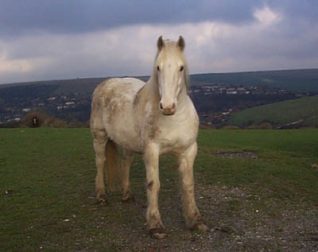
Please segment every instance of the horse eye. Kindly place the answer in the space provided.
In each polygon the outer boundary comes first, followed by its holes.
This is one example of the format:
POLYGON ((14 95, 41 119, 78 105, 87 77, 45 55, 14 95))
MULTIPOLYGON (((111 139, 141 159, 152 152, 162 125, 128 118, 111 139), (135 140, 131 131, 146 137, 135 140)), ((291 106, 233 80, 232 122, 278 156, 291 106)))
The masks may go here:
POLYGON ((158 65, 157 67, 157 71, 160 71, 160 67, 158 65))
POLYGON ((180 72, 184 70, 184 66, 181 66, 180 68, 180 72))

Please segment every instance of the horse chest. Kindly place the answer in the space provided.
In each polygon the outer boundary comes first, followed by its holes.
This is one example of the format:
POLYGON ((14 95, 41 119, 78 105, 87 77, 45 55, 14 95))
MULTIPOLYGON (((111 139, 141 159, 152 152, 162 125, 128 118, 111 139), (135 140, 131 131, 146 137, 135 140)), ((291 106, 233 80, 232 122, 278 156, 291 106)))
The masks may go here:
POLYGON ((164 118, 164 120, 158 123, 157 132, 155 138, 160 144, 160 148, 162 153, 168 152, 181 151, 189 146, 195 142, 196 140, 198 129, 198 122, 195 114, 185 114, 181 116, 173 118, 164 118))

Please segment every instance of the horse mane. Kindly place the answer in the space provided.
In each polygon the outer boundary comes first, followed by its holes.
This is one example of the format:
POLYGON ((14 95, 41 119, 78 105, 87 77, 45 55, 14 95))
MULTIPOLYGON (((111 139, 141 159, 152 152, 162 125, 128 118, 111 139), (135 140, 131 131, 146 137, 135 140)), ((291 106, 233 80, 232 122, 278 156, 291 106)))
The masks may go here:
POLYGON ((188 65, 185 59, 184 70, 184 79, 187 92, 188 94, 190 87, 190 83, 189 70, 188 65))

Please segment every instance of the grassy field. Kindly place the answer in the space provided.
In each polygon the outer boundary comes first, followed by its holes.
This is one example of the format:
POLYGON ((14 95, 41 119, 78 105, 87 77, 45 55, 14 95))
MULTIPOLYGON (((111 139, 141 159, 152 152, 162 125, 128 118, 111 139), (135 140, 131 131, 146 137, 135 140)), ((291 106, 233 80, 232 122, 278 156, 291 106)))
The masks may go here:
POLYGON ((145 173, 141 158, 137 157, 132 169, 132 186, 137 202, 127 204, 121 202, 119 193, 109 194, 109 206, 97 205, 94 196, 95 165, 89 129, 0 129, 0 251, 190 251, 194 250, 201 251, 317 251, 318 244, 318 130, 312 129, 275 131, 271 130, 201 130, 199 137, 199 152, 195 165, 196 189, 198 205, 210 229, 206 234, 192 233, 185 229, 180 209, 176 163, 170 156, 162 158, 160 174, 161 179, 160 206, 162 217, 168 232, 168 238, 162 241, 153 240, 148 235, 144 225, 144 218, 146 202, 145 191, 145 173))
POLYGON ((251 108, 242 111, 235 114, 230 118, 229 124, 236 125, 242 127, 248 126, 252 124, 256 125, 264 121, 272 123, 274 126, 283 125, 294 122, 299 120, 303 120, 302 124, 305 126, 318 127, 318 96, 311 97, 307 97, 275 103, 251 108))

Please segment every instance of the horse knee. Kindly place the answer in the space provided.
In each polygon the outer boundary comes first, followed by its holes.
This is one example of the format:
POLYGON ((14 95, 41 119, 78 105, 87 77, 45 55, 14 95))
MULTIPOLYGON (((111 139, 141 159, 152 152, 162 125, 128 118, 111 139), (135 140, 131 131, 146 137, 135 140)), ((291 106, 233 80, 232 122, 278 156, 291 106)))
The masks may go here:
POLYGON ((100 145, 105 145, 107 140, 107 135, 105 131, 106 130, 94 129, 92 131, 94 146, 98 147, 100 145))
POLYGON ((155 180, 152 180, 148 181, 146 186, 147 190, 147 191, 156 193, 159 192, 160 188, 160 182, 155 180))

